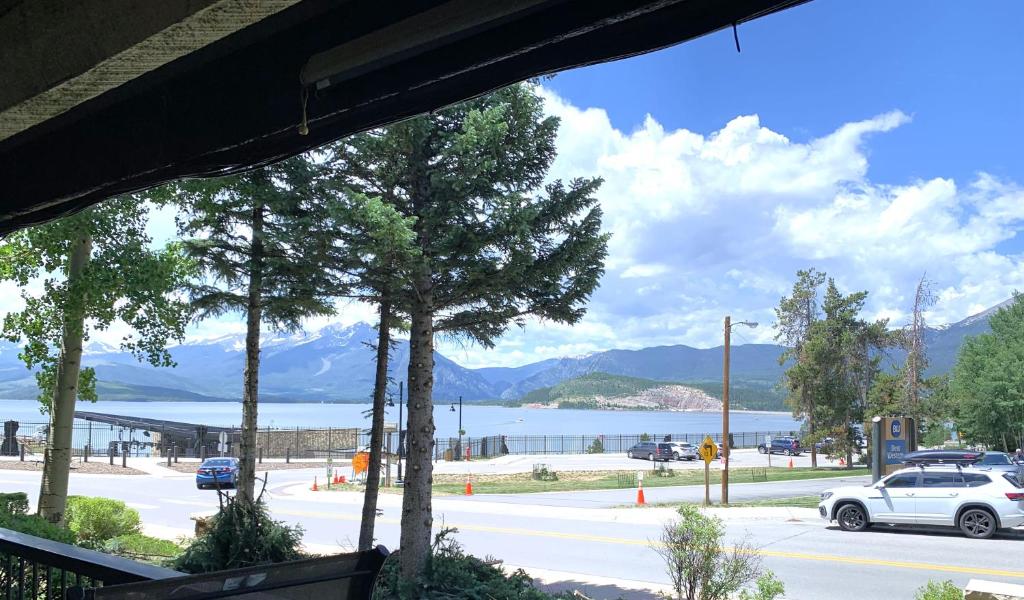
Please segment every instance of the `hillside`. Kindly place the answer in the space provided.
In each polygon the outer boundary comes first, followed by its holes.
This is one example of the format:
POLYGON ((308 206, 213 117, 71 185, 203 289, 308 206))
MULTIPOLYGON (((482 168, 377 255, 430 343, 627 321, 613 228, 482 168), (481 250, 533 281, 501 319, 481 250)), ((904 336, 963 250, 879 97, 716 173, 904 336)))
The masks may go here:
POLYGON ((551 387, 535 390, 525 395, 522 400, 523 404, 567 408, 624 409, 631 410, 720 410, 722 405, 719 401, 696 388, 638 378, 619 376, 596 372, 566 381, 551 387))

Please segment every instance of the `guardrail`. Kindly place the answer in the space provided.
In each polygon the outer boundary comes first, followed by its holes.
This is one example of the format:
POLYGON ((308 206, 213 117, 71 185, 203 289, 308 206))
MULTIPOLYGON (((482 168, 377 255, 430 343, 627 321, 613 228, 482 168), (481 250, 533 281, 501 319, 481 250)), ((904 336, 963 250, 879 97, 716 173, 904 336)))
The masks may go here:
POLYGON ((6 600, 65 600, 69 590, 86 587, 90 588, 163 579, 183 576, 180 572, 65 544, 5 529, 0 528, 0 596, 6 600))

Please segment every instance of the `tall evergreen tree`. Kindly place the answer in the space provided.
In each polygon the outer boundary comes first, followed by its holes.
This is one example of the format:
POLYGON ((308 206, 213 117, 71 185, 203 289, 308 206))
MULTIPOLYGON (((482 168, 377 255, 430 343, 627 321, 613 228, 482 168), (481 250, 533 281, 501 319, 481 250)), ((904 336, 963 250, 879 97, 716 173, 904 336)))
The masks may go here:
POLYGON ((460 336, 488 347, 512 324, 525 325, 527 315, 573 324, 584 316, 584 305, 601 277, 608 238, 600 233, 601 215, 594 196, 601 182, 596 179, 543 183, 554 156, 558 119, 544 116, 542 101, 529 84, 512 86, 443 110, 350 138, 335 147, 332 162, 346 188, 378 198, 414 221, 412 226, 419 255, 413 262, 400 300, 410 315, 408 456, 403 503, 401 542, 403 575, 411 579, 422 573, 429 553, 432 521, 433 374, 435 333, 460 336))
POLYGON ((182 338, 188 318, 188 305, 176 299, 175 291, 190 276, 190 264, 175 245, 153 250, 146 228, 147 205, 137 198, 123 197, 107 201, 76 214, 12 234, 0 246, 0 279, 16 281, 23 288, 35 279, 43 278, 43 293, 22 292, 25 309, 5 315, 2 336, 8 340, 26 343, 20 356, 28 368, 35 370, 43 411, 49 414, 49 429, 37 512, 54 523, 63 522, 68 486, 75 404, 77 399, 97 400, 95 370, 81 367, 82 349, 91 332, 105 330, 117 321, 126 324, 134 332, 123 338, 121 348, 158 367, 173 364, 165 344, 182 338))
POLYGON ((814 444, 818 438, 814 408, 815 400, 811 395, 812 382, 807 378, 812 374, 807 364, 808 357, 804 349, 813 324, 820 319, 819 290, 826 280, 826 274, 812 269, 797 271, 797 278, 791 296, 782 298, 776 310, 776 340, 781 342, 786 349, 779 357, 780 364, 793 363, 786 373, 786 382, 789 393, 786 401, 793 410, 794 416, 807 419, 810 438, 812 468, 817 466, 817 451, 814 444))
POLYGON ((272 165, 229 177, 179 181, 155 193, 172 195, 181 207, 178 223, 185 250, 200 266, 203 275, 189 284, 189 294, 198 319, 238 312, 246 318, 245 363, 242 386, 242 423, 239 453, 240 465, 238 499, 247 502, 254 501, 256 441, 259 391, 260 335, 264 324, 273 329, 297 330, 304 318, 333 313, 333 296, 338 293, 337 280, 328 268, 335 239, 319 163, 307 156, 298 156, 272 165))
POLYGON ((348 290, 346 295, 376 304, 379 316, 377 341, 374 348, 376 355, 369 462, 365 488, 358 549, 367 551, 373 547, 375 522, 381 474, 385 406, 388 387, 391 343, 391 330, 398 327, 406 312, 398 291, 409 281, 409 268, 420 252, 414 244, 413 219, 404 217, 391 205, 343 187, 331 206, 338 243, 333 269, 338 271, 348 290))

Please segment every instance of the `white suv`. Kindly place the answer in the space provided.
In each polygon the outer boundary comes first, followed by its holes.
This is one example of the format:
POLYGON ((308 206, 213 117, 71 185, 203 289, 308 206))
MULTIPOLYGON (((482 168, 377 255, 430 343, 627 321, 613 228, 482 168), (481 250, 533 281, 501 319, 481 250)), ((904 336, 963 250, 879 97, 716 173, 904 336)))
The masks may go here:
POLYGON ((933 465, 903 469, 874 484, 862 487, 844 487, 831 489, 821 493, 818 513, 828 522, 836 521, 844 531, 861 531, 874 523, 947 526, 958 527, 967 536, 973 538, 989 538, 999 529, 1024 525, 1024 485, 1012 474, 977 466, 933 465))

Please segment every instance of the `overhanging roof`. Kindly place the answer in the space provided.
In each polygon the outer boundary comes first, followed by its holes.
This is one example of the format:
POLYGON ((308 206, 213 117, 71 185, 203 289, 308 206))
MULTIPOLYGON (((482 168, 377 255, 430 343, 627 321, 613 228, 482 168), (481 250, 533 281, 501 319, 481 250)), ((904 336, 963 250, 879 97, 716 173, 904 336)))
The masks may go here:
POLYGON ((806 0, 439 0, 434 1, 294 0, 184 0, 140 3, 129 0, 0 0, 0 222, 0 234, 75 211, 105 198, 182 177, 224 174, 279 160, 349 134, 437 108, 522 79, 562 69, 629 56, 672 45, 806 0))

